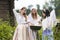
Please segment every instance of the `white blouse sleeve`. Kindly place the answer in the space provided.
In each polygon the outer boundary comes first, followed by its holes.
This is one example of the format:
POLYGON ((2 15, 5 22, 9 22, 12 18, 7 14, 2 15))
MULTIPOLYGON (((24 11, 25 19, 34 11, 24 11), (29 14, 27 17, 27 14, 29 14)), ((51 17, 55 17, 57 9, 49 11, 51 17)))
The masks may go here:
POLYGON ((14 14, 17 22, 17 23, 21 22, 19 20, 20 14, 15 11, 17 10, 13 9, 14 14))
POLYGON ((27 22, 30 22, 31 20, 31 13, 30 15, 29 13, 27 22))
POLYGON ((56 17, 55 10, 53 9, 50 14, 50 17, 52 22, 52 26, 58 25, 57 24, 56 17))
POLYGON ((40 20, 37 20, 41 22, 42 17, 38 15, 38 19, 40 20))

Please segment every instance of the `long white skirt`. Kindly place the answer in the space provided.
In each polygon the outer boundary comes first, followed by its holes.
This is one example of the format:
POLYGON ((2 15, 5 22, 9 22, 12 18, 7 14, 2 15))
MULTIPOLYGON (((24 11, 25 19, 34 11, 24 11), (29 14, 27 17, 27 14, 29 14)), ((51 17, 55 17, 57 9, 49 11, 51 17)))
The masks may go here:
POLYGON ((35 40, 32 34, 32 30, 30 28, 27 24, 19 24, 16 29, 13 37, 13 40, 35 40))

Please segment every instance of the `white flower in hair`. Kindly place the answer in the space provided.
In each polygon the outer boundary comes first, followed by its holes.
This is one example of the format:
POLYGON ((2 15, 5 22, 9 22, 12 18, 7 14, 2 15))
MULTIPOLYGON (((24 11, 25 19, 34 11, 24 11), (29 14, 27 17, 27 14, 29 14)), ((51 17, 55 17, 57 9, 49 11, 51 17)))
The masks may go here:
POLYGON ((19 12, 20 12, 23 7, 27 8, 25 7, 27 6, 20 6, 19 10, 18 8, 19 12))
POLYGON ((35 9, 37 10, 37 8, 38 7, 34 6, 30 8, 30 10, 35 9))

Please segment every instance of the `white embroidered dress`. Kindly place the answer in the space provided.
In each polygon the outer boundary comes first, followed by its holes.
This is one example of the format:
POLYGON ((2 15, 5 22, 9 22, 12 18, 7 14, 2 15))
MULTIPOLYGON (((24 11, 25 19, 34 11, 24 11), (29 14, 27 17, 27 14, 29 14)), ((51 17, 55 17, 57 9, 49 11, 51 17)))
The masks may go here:
MULTIPOLYGON (((37 14, 37 19, 35 20, 33 19, 31 13, 28 15, 28 22, 32 23, 34 26, 39 26, 39 21, 41 21, 41 17, 37 14)), ((33 40, 36 40, 36 35, 37 37, 36 32, 35 30, 31 30, 32 32, 32 36, 33 40)))
POLYGON ((21 13, 17 13, 15 9, 13 9, 14 14, 18 25, 17 25, 13 38, 13 40, 31 40, 33 38, 29 38, 32 36, 30 36, 30 32, 28 31, 29 29, 28 24, 25 24, 28 22, 26 22, 24 17, 19 14, 21 13))

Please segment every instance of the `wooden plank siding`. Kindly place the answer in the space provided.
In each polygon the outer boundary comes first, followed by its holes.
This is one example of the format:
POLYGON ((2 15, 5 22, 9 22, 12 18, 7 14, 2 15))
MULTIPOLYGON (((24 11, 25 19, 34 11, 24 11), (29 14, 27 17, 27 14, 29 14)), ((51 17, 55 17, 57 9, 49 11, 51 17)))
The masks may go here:
POLYGON ((14 26, 14 15, 12 10, 14 7, 14 0, 0 0, 0 20, 2 18, 4 20, 9 20, 7 19, 11 20, 9 21, 12 26, 14 26))

